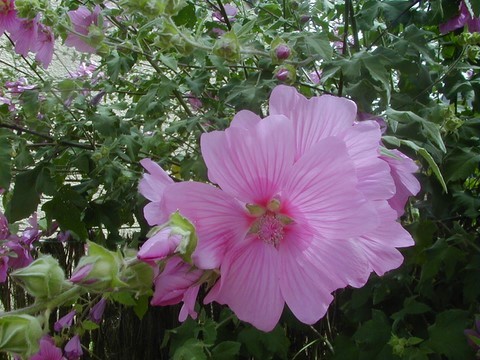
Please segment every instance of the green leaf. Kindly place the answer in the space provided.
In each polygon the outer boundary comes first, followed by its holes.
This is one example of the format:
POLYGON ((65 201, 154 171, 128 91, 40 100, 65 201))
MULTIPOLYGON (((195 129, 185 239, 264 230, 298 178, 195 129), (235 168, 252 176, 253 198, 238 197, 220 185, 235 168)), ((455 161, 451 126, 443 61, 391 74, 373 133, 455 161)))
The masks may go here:
POLYGON ((134 305, 133 309, 138 318, 141 320, 144 316, 148 310, 149 306, 149 295, 143 295, 145 296, 140 296, 137 300, 135 305, 134 305))
POLYGON ((288 357, 288 351, 290 343, 287 336, 286 337, 285 329, 278 325, 274 330, 268 333, 265 333, 252 327, 242 330, 237 339, 246 346, 248 350, 255 358, 262 359, 272 358, 287 359, 288 357))
POLYGON ((85 199, 78 193, 69 186, 63 186, 54 197, 53 199, 45 203, 42 208, 46 213, 47 217, 51 220, 56 219, 63 230, 70 230, 80 239, 87 239, 88 235, 83 220, 83 211, 87 204, 85 199))
POLYGON ((426 342, 427 345, 438 354, 445 355, 448 359, 455 360, 472 359, 472 353, 469 348, 464 334, 464 330, 467 329, 471 322, 469 313, 466 311, 458 309, 451 309, 443 312, 437 315, 435 323, 428 328, 428 332, 430 337, 426 342))
POLYGON ((215 346, 212 351, 212 360, 228 360, 236 358, 239 353, 241 345, 241 343, 233 341, 224 341, 215 346))
POLYGON ((12 150, 10 141, 5 137, 0 137, 0 188, 8 189, 10 184, 11 178, 11 152, 12 150))
POLYGON ((455 181, 461 179, 465 179, 474 173, 475 169, 478 168, 480 161, 480 153, 474 148, 459 148, 454 149, 448 156, 445 161, 444 169, 445 178, 447 182, 455 181))
POLYGON ((15 184, 12 198, 8 204, 6 215, 10 222, 14 222, 26 218, 36 211, 40 200, 40 194, 37 192, 36 187, 37 178, 44 165, 40 165, 35 168, 18 174, 15 179, 15 184))
POLYGON ((82 322, 82 328, 87 331, 91 331, 95 330, 99 328, 99 325, 94 322, 90 320, 86 320, 82 322))
POLYGON ((445 193, 448 193, 448 190, 445 181, 441 172, 438 166, 431 155, 429 154, 427 150, 419 146, 413 142, 408 140, 401 140, 402 144, 407 146, 414 150, 426 160, 437 179, 440 183, 445 193))
POLYGON ((184 343, 183 346, 179 347, 175 352, 173 356, 173 360, 207 360, 207 357, 204 351, 204 344, 200 341, 196 339, 190 339, 184 343))
POLYGON ((124 291, 120 291, 122 292, 115 292, 111 294, 110 298, 114 301, 126 306, 135 306, 137 303, 135 299, 133 297, 131 293, 124 291))
POLYGON ((438 125, 427 120, 410 111, 397 111, 390 108, 386 111, 387 117, 392 120, 402 123, 408 124, 411 123, 416 123, 420 125, 426 137, 434 143, 441 151, 446 152, 446 148, 444 143, 440 132, 440 128, 438 125))

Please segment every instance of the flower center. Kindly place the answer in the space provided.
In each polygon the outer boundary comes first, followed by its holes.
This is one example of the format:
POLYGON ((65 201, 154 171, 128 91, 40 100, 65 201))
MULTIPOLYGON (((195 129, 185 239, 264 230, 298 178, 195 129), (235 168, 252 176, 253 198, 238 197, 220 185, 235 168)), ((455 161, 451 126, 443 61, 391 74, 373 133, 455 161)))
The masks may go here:
POLYGON ((284 236, 284 224, 278 219, 274 213, 268 212, 259 218, 258 218, 252 228, 260 240, 264 241, 265 243, 273 245, 276 247, 283 238, 284 236))

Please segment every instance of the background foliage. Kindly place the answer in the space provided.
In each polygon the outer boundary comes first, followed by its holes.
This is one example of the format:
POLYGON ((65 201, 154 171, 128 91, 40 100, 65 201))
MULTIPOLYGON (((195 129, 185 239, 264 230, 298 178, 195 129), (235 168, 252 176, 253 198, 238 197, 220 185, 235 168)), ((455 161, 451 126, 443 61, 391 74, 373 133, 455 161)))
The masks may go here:
MULTIPOLYGON (((239 13, 228 21, 216 21, 212 13, 223 9, 222 1, 189 1, 172 17, 162 15, 155 2, 126 0, 109 2, 85 1, 85 6, 101 5, 106 31, 104 39, 90 39, 97 49, 97 56, 74 53, 65 65, 71 75, 82 62, 99 64, 91 74, 61 76, 39 67, 33 60, 15 55, 9 41, 1 45, 1 52, 11 54, 12 61, 0 61, 0 84, 24 77, 33 88, 14 94, 4 87, 0 94, 15 104, 14 111, 8 104, 0 105, 0 188, 6 189, 1 199, 10 225, 40 210, 43 233, 37 248, 60 259, 68 274, 83 251, 83 244, 88 239, 110 248, 136 247, 143 242, 149 229, 141 213, 145 202, 136 189, 142 170, 138 161, 149 156, 179 180, 206 180, 206 169, 199 152, 199 137, 203 132, 226 128, 235 113, 245 108, 265 116, 265 105, 272 88, 281 82, 276 75, 282 67, 290 72, 287 81, 307 96, 329 93, 353 99, 361 112, 383 116, 388 126, 383 140, 388 147, 400 149, 420 163, 422 191, 411 203, 403 220, 417 245, 404 250, 405 261, 402 267, 379 278, 373 275, 365 288, 339 290, 327 316, 314 326, 301 325, 286 309, 280 325, 270 333, 263 333, 237 320, 228 309, 215 305, 202 308, 198 321, 177 322, 178 307, 147 309, 147 298, 115 297, 99 329, 88 329, 82 341, 92 352, 84 358, 121 359, 222 359, 245 358, 268 359, 474 359, 475 350, 468 346, 464 330, 472 327, 479 310, 480 288, 479 200, 480 183, 480 34, 461 29, 441 35, 438 26, 458 13, 457 1, 349 0, 292 1, 288 0, 232 1, 239 13), (47 233, 53 221, 72 235, 64 245, 56 239, 57 232, 47 233), (273 47, 280 42, 290 46, 291 56, 284 61, 277 60, 273 47), (229 32, 219 40, 215 28, 229 32), (319 83, 314 82, 312 72, 322 75, 319 83)), ((46 23, 53 26, 59 45, 70 27, 66 11, 76 8, 81 2, 68 0, 57 3, 37 2, 46 23)), ((14 283, 2 284, 2 301, 6 310, 29 302, 14 283)), ((477 1, 471 1, 475 16, 480 16, 477 1)), ((56 57, 64 50, 57 44, 56 57)))

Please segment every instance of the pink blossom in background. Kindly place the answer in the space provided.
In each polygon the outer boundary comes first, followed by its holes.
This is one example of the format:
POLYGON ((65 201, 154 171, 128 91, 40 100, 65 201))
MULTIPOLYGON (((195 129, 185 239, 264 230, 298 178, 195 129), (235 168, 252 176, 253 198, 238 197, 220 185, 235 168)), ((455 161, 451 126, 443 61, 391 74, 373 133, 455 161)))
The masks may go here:
POLYGON ((322 70, 319 70, 311 72, 308 76, 310 80, 313 84, 319 84, 321 79, 322 74, 322 70))
POLYGON ((399 151, 397 150, 389 150, 396 157, 382 156, 381 157, 384 161, 389 164, 391 171, 391 175, 394 180, 396 188, 396 192, 394 196, 388 200, 389 203, 392 208, 397 211, 397 216, 402 216, 404 213, 405 204, 410 196, 415 195, 420 191, 420 184, 413 174, 418 170, 418 166, 414 162, 414 161, 399 151))
POLYGON ((28 52, 35 52, 37 44, 38 28, 38 16, 33 19, 21 19, 21 20, 15 30, 11 32, 11 37, 15 44, 15 52, 25 57, 28 55, 28 52))
POLYGON ((9 257, 4 255, 2 250, 2 253, 0 257, 0 283, 4 283, 6 281, 8 272, 8 263, 9 257))
POLYGON ((176 304, 183 302, 179 317, 179 321, 185 321, 188 315, 196 320, 197 314, 194 309, 195 301, 200 287, 197 283, 204 271, 193 269, 190 265, 184 262, 179 258, 176 257, 169 260, 164 269, 154 280, 155 290, 151 303, 153 306, 163 306, 176 304))
POLYGON ((35 85, 28 85, 28 82, 26 78, 21 77, 16 81, 7 81, 5 84, 5 88, 7 88, 12 95, 18 95, 22 93, 26 90, 30 90, 35 88, 35 85))
POLYGON ((459 9, 459 15, 453 18, 442 24, 440 24, 439 29, 442 34, 445 34, 454 30, 467 26, 469 32, 480 32, 480 17, 474 17, 470 12, 467 6, 464 1, 461 1, 459 9))
POLYGON ((18 26, 19 20, 17 17, 15 7, 14 0, 0 0, 0 36, 6 31, 10 32, 15 31, 16 27, 18 26))
POLYGON ((36 55, 35 57, 37 61, 41 63, 44 68, 47 69, 52 60, 54 49, 54 36, 51 28, 42 24, 38 24, 38 30, 37 41, 35 49, 36 55))
POLYGON ((218 28, 212 28, 212 32, 216 37, 220 37, 224 34, 225 34, 226 31, 222 29, 218 28))
MULTIPOLYGON (((202 153, 208 169, 209 180, 220 187, 194 182, 172 183, 158 165, 150 162, 139 191, 151 201, 144 211, 150 225, 161 225, 171 213, 178 211, 195 225, 199 242, 192 256, 194 267, 205 270, 219 268, 220 278, 205 298, 205 302, 215 301, 229 306, 239 318, 264 331, 270 331, 275 327, 286 303, 300 321, 311 325, 323 317, 333 298, 331 292, 348 285, 356 287, 364 285, 372 270, 380 275, 401 265, 403 258, 396 248, 414 245, 411 236, 397 222, 398 214, 390 204, 396 196, 403 196, 403 190, 394 179, 400 174, 412 180, 416 166, 392 170, 391 165, 380 156, 381 131, 378 123, 371 119, 356 124, 357 107, 349 100, 327 95, 306 99, 293 88, 281 85, 275 88, 270 98, 270 116, 264 119, 249 111, 238 112, 227 130, 203 134, 201 140, 202 153)), ((169 292, 161 292, 157 305, 167 305, 170 301, 162 299, 169 292)), ((177 260, 171 267, 191 267, 177 260)), ((170 270, 161 274, 157 278, 174 276, 170 270)), ((419 191, 410 187, 412 195, 419 191)), ((181 301, 178 296, 172 304, 181 301)), ((189 284, 182 284, 181 290, 189 284)))
POLYGON ((203 107, 203 102, 197 97, 191 93, 190 92, 187 96, 187 100, 194 110, 197 110, 203 107))
POLYGON ((62 350, 55 346, 54 340, 49 336, 45 334, 40 341, 40 347, 39 352, 32 356, 29 360, 65 360, 65 357, 63 357, 62 350))
MULTIPOLYGON (((238 9, 236 6, 229 4, 225 4, 224 6, 225 12, 228 18, 229 22, 234 22, 235 18, 238 13, 238 9)), ((214 20, 220 22, 225 22, 224 16, 222 15, 221 11, 214 11, 212 15, 214 20)))
POLYGON ((77 50, 82 52, 91 53, 95 53, 96 49, 87 43, 85 38, 88 37, 89 31, 89 26, 98 24, 98 17, 101 11, 101 7, 97 5, 94 9, 93 12, 84 6, 79 6, 78 10, 69 11, 68 14, 72 24, 74 32, 71 33, 70 32, 65 41, 65 45, 73 47, 77 50))
POLYGON ((10 234, 10 231, 8 225, 8 221, 7 219, 1 211, 0 212, 0 240, 4 240, 8 238, 10 234))

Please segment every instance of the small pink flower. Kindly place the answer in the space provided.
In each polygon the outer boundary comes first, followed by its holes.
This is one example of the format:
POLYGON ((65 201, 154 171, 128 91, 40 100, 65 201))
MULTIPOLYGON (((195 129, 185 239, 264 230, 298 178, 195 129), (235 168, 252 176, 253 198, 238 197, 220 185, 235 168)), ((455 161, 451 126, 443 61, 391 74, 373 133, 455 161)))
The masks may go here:
POLYGON ((40 62, 46 70, 51 62, 53 56, 54 48, 54 36, 51 28, 42 24, 39 24, 38 29, 37 41, 35 49, 36 55, 36 60, 40 62))
POLYGON ((61 349, 55 346, 54 340, 50 336, 46 335, 40 340, 40 347, 39 352, 31 357, 30 360, 65 360, 62 353, 61 349))
POLYGON ((76 314, 76 310, 72 310, 64 316, 54 323, 54 329, 57 333, 61 331, 65 328, 70 328, 72 324, 74 318, 76 314))
POLYGON ((74 47, 79 51, 89 53, 95 53, 96 49, 87 43, 85 38, 89 36, 89 26, 98 24, 98 17, 101 11, 101 7, 97 5, 94 9, 93 12, 84 6, 80 6, 77 10, 69 11, 68 14, 73 26, 74 34, 73 32, 68 35, 65 41, 65 45, 69 46, 74 47))
POLYGON ((197 283, 204 271, 196 269, 192 269, 192 267, 184 262, 179 258, 173 258, 167 262, 164 270, 154 279, 155 291, 151 303, 153 306, 163 306, 176 304, 184 302, 179 315, 179 321, 185 321, 189 314, 194 319, 198 316, 194 309, 195 301, 200 287, 197 283))
POLYGON ((11 33, 15 31, 19 23, 19 19, 17 17, 16 11, 15 9, 14 0, 0 0, 0 35, 7 31, 11 33))
POLYGON ((80 339, 78 335, 75 335, 68 341, 64 348, 65 354, 68 360, 76 360, 80 359, 83 354, 83 351, 81 345, 80 339))
POLYGON ((447 21, 446 23, 440 24, 439 28, 441 33, 445 34, 454 30, 462 27, 467 26, 469 32, 480 32, 480 17, 473 17, 464 1, 461 1, 459 9, 459 15, 447 21))

